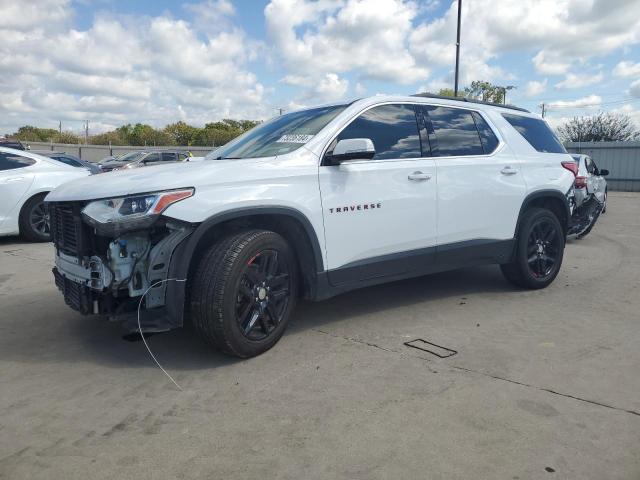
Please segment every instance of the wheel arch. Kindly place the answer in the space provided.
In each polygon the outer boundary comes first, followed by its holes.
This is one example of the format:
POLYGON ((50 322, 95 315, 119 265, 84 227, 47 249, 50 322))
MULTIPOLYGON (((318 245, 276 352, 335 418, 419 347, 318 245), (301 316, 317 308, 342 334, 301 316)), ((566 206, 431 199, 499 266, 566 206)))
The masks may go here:
POLYGON ((520 210, 514 238, 517 238, 523 214, 529 209, 535 207, 544 208, 553 212, 558 218, 566 236, 570 224, 571 214, 568 200, 566 195, 557 190, 539 190, 531 193, 525 197, 520 210))
POLYGON ((170 315, 181 324, 187 302, 189 283, 198 260, 207 247, 217 239, 235 230, 254 227, 273 231, 283 236, 295 252, 300 267, 301 293, 304 298, 312 299, 316 297, 318 276, 324 269, 321 247, 316 232, 308 218, 298 210, 287 207, 274 207, 266 206, 236 209, 212 216, 197 226, 191 235, 178 246, 171 259, 169 277, 189 280, 185 282, 171 282, 167 285, 166 302, 170 315))
MULTIPOLYGON (((20 220, 25 210, 27 204, 34 198, 39 196, 43 196, 43 201, 50 192, 50 189, 46 189, 33 192, 29 192, 19 201, 18 216, 17 215, 18 223, 18 227, 21 231, 21 225, 20 220)), ((22 231, 19 232, 22 234, 22 231)))

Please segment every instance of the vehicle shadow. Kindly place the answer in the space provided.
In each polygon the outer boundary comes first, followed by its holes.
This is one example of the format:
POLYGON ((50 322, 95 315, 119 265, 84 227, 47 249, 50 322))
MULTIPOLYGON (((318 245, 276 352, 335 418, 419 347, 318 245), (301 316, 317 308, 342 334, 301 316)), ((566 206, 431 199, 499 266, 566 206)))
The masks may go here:
MULTIPOLYGON (((0 359, 32 363, 70 362, 92 362, 120 368, 156 368, 142 342, 123 341, 121 325, 101 318, 80 316, 64 305, 58 292, 51 289, 37 304, 25 305, 23 315, 29 318, 23 325, 17 318, 10 321, 11 338, 0 342, 0 359), (57 328, 47 327, 53 314, 57 328)), ((285 336, 304 334, 306 330, 327 328, 330 324, 373 314, 389 314, 391 319, 393 310, 421 304, 428 310, 429 303, 452 297, 462 297, 477 293, 514 291, 514 287, 504 280, 497 267, 492 266, 452 271, 360 289, 322 302, 300 302, 285 336)), ((213 350, 200 339, 189 325, 184 328, 152 336, 146 341, 163 364, 174 370, 199 370, 228 366, 242 361, 213 350)))

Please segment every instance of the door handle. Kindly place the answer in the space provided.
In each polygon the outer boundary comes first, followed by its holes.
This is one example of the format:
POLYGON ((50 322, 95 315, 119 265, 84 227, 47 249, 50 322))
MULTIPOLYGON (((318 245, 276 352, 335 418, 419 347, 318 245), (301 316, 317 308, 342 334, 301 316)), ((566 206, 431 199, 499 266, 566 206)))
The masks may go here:
POLYGON ((431 175, 418 171, 417 171, 407 176, 409 180, 418 181, 423 181, 431 179, 431 175))
POLYGON ((516 169, 510 166, 505 166, 500 172, 504 175, 513 175, 518 173, 518 169, 516 169))

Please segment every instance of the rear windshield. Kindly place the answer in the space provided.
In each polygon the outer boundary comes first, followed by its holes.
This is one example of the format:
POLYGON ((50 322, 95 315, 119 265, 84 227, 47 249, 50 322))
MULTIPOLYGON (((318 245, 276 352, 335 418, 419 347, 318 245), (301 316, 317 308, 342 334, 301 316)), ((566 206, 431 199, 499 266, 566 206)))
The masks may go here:
POLYGON ((550 153, 567 153, 564 147, 549 127, 543 120, 524 116, 502 113, 503 117, 524 137, 531 146, 539 152, 550 153))
POLYGON ((347 105, 333 105, 294 112, 277 117, 255 127, 226 145, 207 155, 206 159, 232 159, 265 157, 286 154, 297 149, 310 140, 344 109, 347 105))

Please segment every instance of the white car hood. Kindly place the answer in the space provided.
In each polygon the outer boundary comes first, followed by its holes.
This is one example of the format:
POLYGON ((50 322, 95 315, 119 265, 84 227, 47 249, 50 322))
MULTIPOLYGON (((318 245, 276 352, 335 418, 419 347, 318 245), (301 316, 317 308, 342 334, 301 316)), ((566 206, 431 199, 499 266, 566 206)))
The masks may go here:
POLYGON ((263 164, 270 159, 264 159, 257 160, 213 160, 193 163, 185 162, 135 169, 115 171, 92 176, 69 182, 57 188, 46 197, 46 201, 80 201, 123 196, 135 194, 166 190, 199 186, 232 181, 238 179, 240 174, 245 178, 248 169, 257 164, 263 164))

